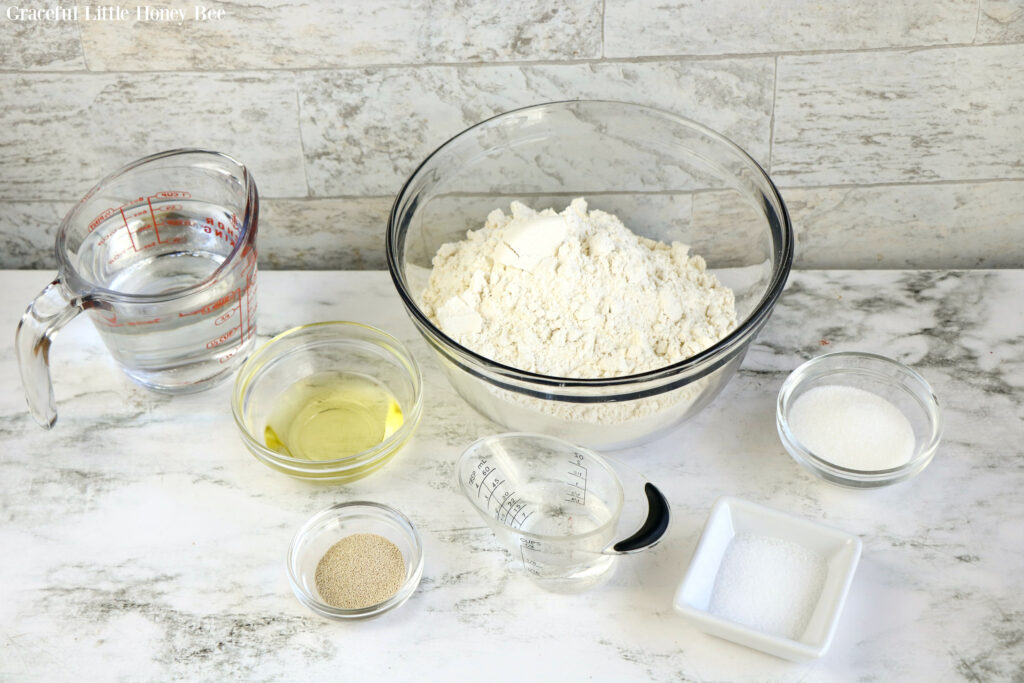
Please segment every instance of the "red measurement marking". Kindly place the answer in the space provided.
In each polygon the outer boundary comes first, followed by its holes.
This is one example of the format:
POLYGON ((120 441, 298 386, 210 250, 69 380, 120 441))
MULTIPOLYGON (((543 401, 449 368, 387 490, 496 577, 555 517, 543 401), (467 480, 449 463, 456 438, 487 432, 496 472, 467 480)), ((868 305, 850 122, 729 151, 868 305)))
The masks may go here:
POLYGON ((154 324, 162 321, 160 317, 145 320, 117 322, 117 313, 114 313, 112 317, 108 318, 104 316, 100 316, 101 321, 105 326, 117 328, 128 326, 137 326, 154 324))
POLYGON ((150 216, 152 221, 153 227, 157 240, 156 244, 161 244, 162 242, 159 234, 157 221, 155 217, 155 213, 152 206, 151 198, 147 198, 147 203, 149 208, 150 216))
POLYGON ((111 265, 128 253, 128 249, 124 249, 115 254, 108 260, 107 265, 111 265))
POLYGON ((187 312, 179 312, 177 317, 188 317, 194 315, 204 315, 222 307, 233 300, 237 294, 237 290, 229 293, 220 299, 212 303, 195 310, 187 312))
POLYGON ((138 253, 138 249, 135 243, 134 237, 130 228, 128 225, 127 220, 125 216, 123 208, 119 208, 120 212, 122 216, 124 224, 124 228, 127 230, 131 240, 133 248, 138 253))
POLYGON ((224 343, 229 340, 234 333, 237 328, 232 328, 226 332, 218 338, 211 341, 206 344, 206 348, 212 349, 224 343))
MULTIPOLYGON (((119 210, 124 217, 124 207, 129 207, 141 202, 144 197, 139 197, 134 200, 127 202, 116 208, 108 208, 99 213, 88 225, 88 232, 92 232, 104 221, 112 216, 119 210)), ((166 199, 174 199, 191 198, 191 193, 184 191, 175 191, 160 191, 146 198, 151 216, 156 214, 151 202, 151 198, 166 199)), ((181 210, 181 205, 161 207, 162 212, 181 210)), ((145 208, 132 214, 133 218, 146 214, 145 208)), ((96 187, 80 201, 84 202, 95 193, 96 187)), ((158 243, 164 243, 160 238, 157 230, 158 243)), ((154 215, 154 226, 157 224, 154 215)))
MULTIPOLYGON (((243 308, 243 301, 242 297, 243 293, 241 289, 238 290, 238 300, 239 322, 238 328, 240 332, 239 339, 239 348, 245 343, 245 320, 243 308)), ((247 287, 245 293, 247 297, 247 287)))
POLYGON ((102 222, 114 214, 115 209, 111 208, 108 208, 95 217, 88 227, 88 230, 91 234, 102 222))
POLYGON ((252 325, 252 320, 250 308, 250 302, 249 293, 253 283, 253 276, 250 270, 246 276, 246 283, 244 295, 245 300, 244 302, 245 310, 241 312, 241 301, 240 304, 240 316, 245 315, 241 319, 243 327, 240 343, 240 346, 246 341, 246 332, 250 330, 252 325))

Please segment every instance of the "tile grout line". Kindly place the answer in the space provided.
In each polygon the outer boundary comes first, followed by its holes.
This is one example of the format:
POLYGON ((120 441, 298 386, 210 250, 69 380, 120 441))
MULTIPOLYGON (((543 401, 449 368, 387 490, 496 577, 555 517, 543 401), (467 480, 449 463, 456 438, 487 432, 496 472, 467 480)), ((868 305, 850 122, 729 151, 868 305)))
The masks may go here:
POLYGON ((977 0, 977 8, 976 23, 973 37, 971 43, 977 46, 977 41, 980 28, 980 19, 982 12, 982 4, 983 0, 977 0))
POLYGON ((984 178, 968 179, 958 179, 906 182, 849 183, 845 184, 838 183, 826 184, 794 185, 788 185, 774 177, 773 180, 780 189, 798 190, 829 189, 844 190, 886 188, 929 187, 938 186, 975 185, 1005 183, 1024 183, 1024 176, 1019 177, 984 178))
POLYGON ((301 104, 299 90, 296 84, 295 89, 296 113, 296 129, 298 136, 298 140, 306 194, 305 198, 311 197, 311 190, 309 182, 305 151, 302 130, 301 104))
POLYGON ((602 0, 601 9, 601 60, 605 59, 606 55, 606 29, 605 20, 607 0, 602 0))
MULTIPOLYGON (((798 185, 789 185, 772 178, 779 190, 793 191, 808 190, 846 190, 929 187, 968 185, 980 185, 1004 183, 1024 184, 1024 176, 1015 178, 986 178, 925 181, 909 183, 902 182, 798 185)), ((395 194, 308 196, 261 196, 261 201, 272 202, 284 201, 297 202, 383 200, 390 202, 394 200, 395 194)), ((74 205, 74 200, 48 198, 23 199, 10 197, 0 197, 0 204, 45 204, 74 205)), ((643 193, 622 191, 614 192, 588 193, 606 195, 626 195, 639 194, 659 196, 669 196, 686 193, 681 191, 662 190, 643 193)), ((509 193, 509 195, 530 196, 547 196, 559 193, 545 192, 536 193, 509 193)), ((473 193, 464 193, 468 195, 479 196, 473 193)))
POLYGON ((774 140, 775 135, 776 113, 778 93, 779 71, 779 59, 776 55, 774 62, 774 72, 772 101, 769 125, 769 143, 768 158, 767 162, 769 176, 772 172, 774 140))
POLYGON ((930 51, 971 48, 1024 47, 1024 41, 977 43, 957 43, 846 49, 762 52, 753 53, 689 54, 670 54, 626 57, 566 59, 493 61, 485 62, 444 62, 388 63, 307 67, 263 67, 259 68, 116 70, 95 71, 83 70, 42 70, 0 69, 0 74, 35 75, 89 75, 100 76, 112 74, 189 75, 209 74, 214 75, 300 73, 306 72, 325 73, 344 71, 365 71, 401 69, 448 68, 539 67, 580 66, 595 64, 637 64, 663 62, 678 62, 682 63, 764 59, 786 57, 806 57, 860 54, 923 52, 930 51))
POLYGON ((75 24, 76 26, 78 36, 79 46, 81 52, 82 60, 86 72, 91 72, 88 59, 86 52, 82 30, 81 22, 76 20, 75 24))

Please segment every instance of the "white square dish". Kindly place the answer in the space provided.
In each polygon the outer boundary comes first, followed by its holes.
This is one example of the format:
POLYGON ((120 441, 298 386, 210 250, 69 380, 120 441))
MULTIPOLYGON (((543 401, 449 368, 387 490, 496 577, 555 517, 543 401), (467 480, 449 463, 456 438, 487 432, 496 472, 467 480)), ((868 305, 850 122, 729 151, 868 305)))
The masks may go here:
POLYGON ((804 661, 818 658, 826 652, 831 643, 862 549, 861 540, 852 534, 734 497, 724 497, 715 502, 686 573, 675 595, 674 608, 702 631, 789 660, 804 661), (719 616, 709 611, 710 602, 721 565, 732 540, 740 533, 779 539, 794 543, 821 556, 826 563, 826 573, 820 595, 801 636, 793 639, 759 630, 719 616))

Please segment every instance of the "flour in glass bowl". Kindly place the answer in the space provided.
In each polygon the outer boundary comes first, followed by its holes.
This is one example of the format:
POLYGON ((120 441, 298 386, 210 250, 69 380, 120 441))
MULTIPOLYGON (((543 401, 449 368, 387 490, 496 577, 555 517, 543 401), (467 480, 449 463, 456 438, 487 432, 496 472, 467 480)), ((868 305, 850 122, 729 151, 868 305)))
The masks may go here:
MULTIPOLYGON (((498 208, 490 213, 483 229, 468 232, 465 240, 442 245, 434 258, 428 286, 422 298, 424 312, 445 334, 477 354, 525 371, 566 378, 606 378, 630 375, 671 365, 705 350, 737 327, 734 293, 706 271, 705 261, 680 242, 667 244, 635 235, 614 215, 598 210, 588 211, 587 201, 577 197, 561 214, 549 209, 538 212, 518 202, 511 203, 509 216, 498 208)), ((554 407, 547 410, 584 410, 586 406, 554 407)))

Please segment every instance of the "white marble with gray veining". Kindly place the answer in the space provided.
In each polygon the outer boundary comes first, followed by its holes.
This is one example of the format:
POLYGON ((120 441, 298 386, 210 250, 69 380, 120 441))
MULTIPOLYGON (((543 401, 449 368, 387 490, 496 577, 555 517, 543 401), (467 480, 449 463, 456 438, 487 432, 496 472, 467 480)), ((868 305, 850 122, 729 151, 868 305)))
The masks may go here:
MULTIPOLYGON (((384 470, 346 487, 316 486, 290 480, 253 460, 236 437, 228 405, 230 386, 174 399, 146 392, 118 374, 86 319, 76 319, 57 337, 52 354, 60 418, 54 431, 39 430, 26 415, 11 346, 0 348, 0 435, 0 678, 14 680, 112 679, 209 680, 634 680, 685 681, 1020 680, 1024 673, 1024 452, 1020 443, 1024 427, 1024 270, 955 272, 873 271, 796 271, 768 325, 752 347, 738 376, 696 420, 652 445, 618 453, 660 486, 672 502, 673 522, 666 540, 648 553, 625 558, 611 583, 581 596, 554 596, 507 572, 508 556, 453 486, 453 462, 464 445, 499 428, 478 416, 455 395, 404 314, 386 273, 263 272, 259 281, 261 337, 316 319, 354 319, 386 328, 409 344, 424 370, 427 401, 423 422, 406 449, 384 470), (863 538, 864 553, 831 651, 813 664, 791 664, 700 633, 672 612, 671 600, 713 501, 722 494, 736 495, 840 527, 863 538), (910 363, 931 382, 943 406, 946 435, 931 466, 910 483, 866 493, 837 488, 806 475, 783 451, 774 428, 774 397, 789 370, 822 352, 847 349, 880 352, 910 363), (337 625, 310 614, 291 596, 282 561, 293 531, 313 512, 334 502, 356 499, 386 501, 407 513, 423 534, 427 562, 421 586, 402 609, 371 622, 337 625)), ((25 304, 52 276, 51 272, 1 272, 0 327, 12 331, 25 304)))

